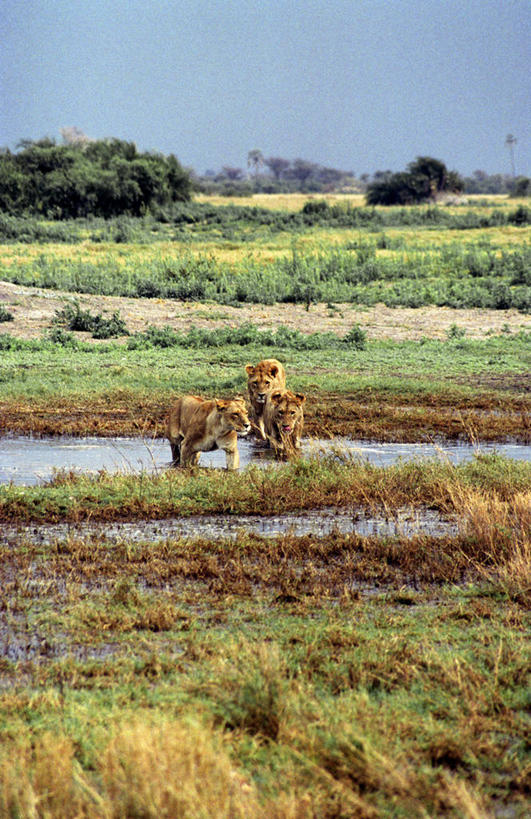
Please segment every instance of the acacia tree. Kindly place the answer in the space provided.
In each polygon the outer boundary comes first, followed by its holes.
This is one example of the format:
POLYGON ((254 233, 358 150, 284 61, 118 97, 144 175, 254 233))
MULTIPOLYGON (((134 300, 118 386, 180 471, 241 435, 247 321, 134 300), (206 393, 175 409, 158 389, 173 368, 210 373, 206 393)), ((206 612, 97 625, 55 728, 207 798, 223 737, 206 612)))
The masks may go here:
POLYGON ((444 163, 431 157, 421 156, 409 164, 406 171, 395 173, 388 172, 375 174, 374 181, 367 186, 366 200, 369 205, 403 205, 416 204, 424 201, 435 200, 438 194, 444 191, 458 192, 463 190, 463 179, 454 171, 448 171, 444 163))
POLYGON ((265 164, 269 169, 274 176, 277 181, 279 180, 290 165, 290 161, 281 157, 270 157, 264 160, 265 164))

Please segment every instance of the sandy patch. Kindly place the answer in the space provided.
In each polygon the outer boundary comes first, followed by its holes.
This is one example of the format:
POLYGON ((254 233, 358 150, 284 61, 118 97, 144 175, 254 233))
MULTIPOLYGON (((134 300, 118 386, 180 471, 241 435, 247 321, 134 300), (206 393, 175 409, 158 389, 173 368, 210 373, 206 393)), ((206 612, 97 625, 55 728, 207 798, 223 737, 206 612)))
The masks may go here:
POLYGON ((261 329, 274 329, 281 325, 307 333, 329 331, 343 336, 354 324, 358 324, 367 332, 368 339, 417 340, 421 338, 444 338, 453 324, 466 330, 466 337, 480 337, 505 330, 512 332, 531 331, 531 317, 514 310, 461 309, 429 306, 417 308, 391 307, 380 304, 368 308, 350 304, 338 304, 331 309, 325 304, 312 305, 307 312, 304 305, 278 304, 271 306, 244 304, 239 308, 217 304, 183 302, 167 299, 143 299, 77 294, 27 287, 0 281, 0 303, 14 315, 14 321, 0 323, 0 333, 7 332, 20 338, 37 338, 50 329, 53 317, 66 303, 77 299, 82 309, 109 315, 118 311, 131 332, 144 331, 150 324, 158 327, 169 326, 176 330, 187 330, 193 327, 212 328, 224 326, 236 327, 246 322, 251 322, 261 329))

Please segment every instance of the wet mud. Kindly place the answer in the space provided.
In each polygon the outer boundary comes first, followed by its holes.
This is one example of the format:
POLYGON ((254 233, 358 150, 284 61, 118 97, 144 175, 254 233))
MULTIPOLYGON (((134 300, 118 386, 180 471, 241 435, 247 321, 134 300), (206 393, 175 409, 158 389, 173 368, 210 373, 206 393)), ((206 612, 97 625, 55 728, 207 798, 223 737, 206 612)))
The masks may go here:
MULTIPOLYGON (((341 436, 356 439, 381 441, 428 442, 437 437, 452 440, 506 441, 531 442, 531 407, 528 396, 531 386, 531 377, 515 376, 510 382, 504 395, 499 394, 506 383, 501 379, 486 386, 498 392, 473 396, 426 394, 415 396, 362 391, 352 394, 315 392, 305 408, 305 435, 312 437, 326 437, 341 436)), ((117 394, 110 399, 88 398, 81 404, 74 399, 60 398, 54 400, 38 399, 0 402, 0 428, 4 433, 31 434, 36 436, 57 435, 124 437, 139 435, 154 438, 163 438, 168 405, 168 400, 117 394)))

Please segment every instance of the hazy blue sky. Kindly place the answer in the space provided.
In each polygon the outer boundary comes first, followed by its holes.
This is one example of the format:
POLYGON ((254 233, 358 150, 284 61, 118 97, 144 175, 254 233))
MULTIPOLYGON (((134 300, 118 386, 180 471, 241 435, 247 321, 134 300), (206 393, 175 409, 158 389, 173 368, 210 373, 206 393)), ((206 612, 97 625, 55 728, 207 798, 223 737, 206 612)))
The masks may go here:
POLYGON ((362 174, 380 169, 401 170, 419 154, 432 155, 467 176, 477 169, 507 173, 512 169, 505 135, 514 133, 516 172, 531 175, 530 98, 531 0, 179 0, 0 0, 0 145, 14 148, 21 138, 60 137, 59 128, 74 125, 93 138, 116 137, 134 141, 139 149, 175 153, 182 163, 201 172, 227 165, 245 167, 249 149, 260 148, 265 156, 298 157, 362 174))

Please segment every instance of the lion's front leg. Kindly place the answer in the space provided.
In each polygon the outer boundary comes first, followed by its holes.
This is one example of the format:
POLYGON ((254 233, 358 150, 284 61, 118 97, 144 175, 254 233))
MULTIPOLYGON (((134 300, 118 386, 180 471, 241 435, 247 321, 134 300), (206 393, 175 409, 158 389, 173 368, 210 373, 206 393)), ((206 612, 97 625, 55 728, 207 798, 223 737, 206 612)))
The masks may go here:
POLYGON ((182 438, 177 441, 170 442, 171 449, 172 455, 172 462, 171 467, 178 467, 180 463, 181 453, 181 444, 182 438))
POLYGON ((235 446, 230 448, 225 448, 226 458, 226 466, 227 470, 235 470, 239 468, 240 461, 239 452, 237 445, 233 445, 235 446))
POLYGON ((253 409, 250 419, 252 431, 259 440, 266 441, 267 437, 265 430, 263 415, 257 413, 253 409))
POLYGON ((195 449, 192 441, 186 438, 185 437, 181 445, 180 459, 180 463, 182 467, 195 466, 199 463, 200 452, 195 449))

